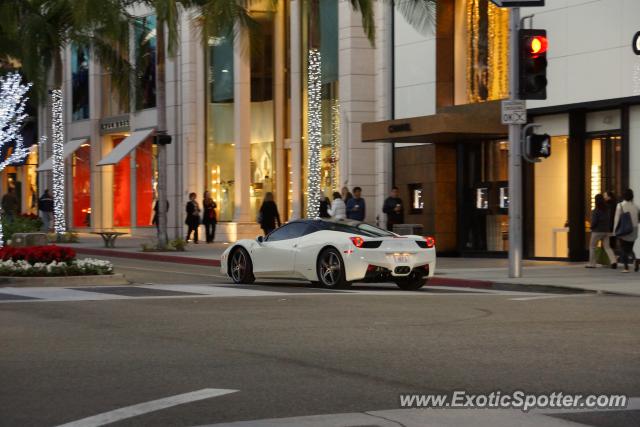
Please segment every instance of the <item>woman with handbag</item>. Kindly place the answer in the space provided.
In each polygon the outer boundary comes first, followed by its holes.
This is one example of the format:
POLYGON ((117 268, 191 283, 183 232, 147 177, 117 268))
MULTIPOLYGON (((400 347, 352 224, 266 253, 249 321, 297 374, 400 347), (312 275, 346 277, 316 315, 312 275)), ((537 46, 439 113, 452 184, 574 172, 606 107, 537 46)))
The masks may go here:
POLYGON ((640 210, 633 202, 634 195, 632 189, 626 189, 623 194, 623 201, 617 205, 614 222, 614 234, 618 239, 622 253, 621 259, 624 265, 624 274, 629 272, 628 264, 631 260, 634 265, 634 272, 639 270, 640 264, 636 258, 633 249, 634 244, 638 236, 638 223, 640 210))
POLYGON ((216 211, 217 205, 214 200, 210 196, 209 191, 205 191, 203 201, 203 212, 202 223, 205 227, 206 241, 207 244, 213 243, 215 238, 215 233, 217 221, 216 211))
POLYGON ((272 232, 277 227, 281 227, 281 222, 277 206, 274 200, 273 193, 269 192, 265 193, 265 198, 260 208, 258 218, 258 222, 264 232, 265 236, 272 232))

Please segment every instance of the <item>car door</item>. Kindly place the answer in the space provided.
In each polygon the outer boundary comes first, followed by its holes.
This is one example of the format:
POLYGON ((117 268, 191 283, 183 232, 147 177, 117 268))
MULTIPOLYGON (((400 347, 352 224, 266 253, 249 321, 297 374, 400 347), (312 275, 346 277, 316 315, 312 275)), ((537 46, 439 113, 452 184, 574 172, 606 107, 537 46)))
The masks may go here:
POLYGON ((300 236, 302 236, 307 228, 307 224, 300 222, 292 222, 284 225, 271 233, 261 242, 252 249, 251 253, 254 266, 254 274, 265 277, 290 276, 294 273, 295 255, 298 241, 300 236))

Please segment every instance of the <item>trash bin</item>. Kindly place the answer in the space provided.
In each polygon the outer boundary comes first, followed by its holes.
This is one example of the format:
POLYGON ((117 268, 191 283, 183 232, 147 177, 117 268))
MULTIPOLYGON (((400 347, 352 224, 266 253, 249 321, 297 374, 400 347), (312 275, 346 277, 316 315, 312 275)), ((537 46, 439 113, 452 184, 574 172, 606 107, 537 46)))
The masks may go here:
POLYGON ((424 228, 422 224, 394 224, 393 227, 393 232, 400 235, 420 235, 420 236, 424 234, 424 228))
POLYGON ((39 233, 14 233, 11 240, 11 245, 17 247, 43 246, 48 244, 47 235, 44 233, 39 233))

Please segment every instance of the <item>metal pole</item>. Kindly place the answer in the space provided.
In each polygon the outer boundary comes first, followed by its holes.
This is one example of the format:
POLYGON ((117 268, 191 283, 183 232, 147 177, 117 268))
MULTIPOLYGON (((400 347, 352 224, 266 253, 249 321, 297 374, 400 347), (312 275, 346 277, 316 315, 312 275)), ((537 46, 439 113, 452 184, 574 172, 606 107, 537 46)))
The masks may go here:
MULTIPOLYGON (((522 176, 522 157, 520 139, 521 135, 521 125, 511 124, 509 128, 509 214, 509 278, 518 278, 522 276, 522 176)), ((519 55, 518 34, 520 19, 520 8, 516 7, 510 9, 510 53, 509 68, 510 100, 519 100, 518 78, 519 74, 518 65, 519 55)))

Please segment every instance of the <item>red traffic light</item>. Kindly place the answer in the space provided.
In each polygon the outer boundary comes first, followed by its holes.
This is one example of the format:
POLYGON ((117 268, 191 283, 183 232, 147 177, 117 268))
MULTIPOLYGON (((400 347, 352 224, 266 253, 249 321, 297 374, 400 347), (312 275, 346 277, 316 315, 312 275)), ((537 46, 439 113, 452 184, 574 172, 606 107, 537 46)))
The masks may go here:
POLYGON ((534 57, 547 52, 548 44, 548 39, 544 36, 534 36, 527 39, 526 43, 526 47, 529 54, 534 56, 534 57))

